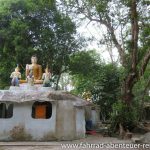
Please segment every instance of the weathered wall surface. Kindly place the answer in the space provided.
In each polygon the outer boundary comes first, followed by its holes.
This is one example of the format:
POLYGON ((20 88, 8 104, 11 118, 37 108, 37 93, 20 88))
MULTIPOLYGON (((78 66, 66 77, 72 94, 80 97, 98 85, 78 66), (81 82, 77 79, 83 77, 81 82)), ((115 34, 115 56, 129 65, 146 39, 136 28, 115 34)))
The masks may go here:
POLYGON ((86 122, 87 120, 91 120, 91 106, 85 106, 85 118, 86 122))
POLYGON ((93 109, 91 111, 91 119, 94 127, 97 127, 98 122, 100 122, 100 110, 97 108, 93 109))
POLYGON ((57 105, 56 122, 56 135, 58 139, 63 140, 71 140, 75 139, 76 135, 76 123, 75 112, 74 108, 73 103, 72 101, 64 100, 62 101, 58 101, 57 105))
POLYGON ((63 100, 59 100, 61 101, 52 102, 52 117, 49 119, 36 119, 32 118, 31 113, 32 115, 32 108, 33 102, 14 103, 13 116, 12 118, 4 119, 0 118, 0 140, 17 140, 15 141, 22 140, 37 140, 41 141, 54 140, 72 140, 85 137, 85 115, 84 108, 82 107, 74 107, 73 102, 74 101, 63 100))
POLYGON ((10 102, 14 104, 13 113, 13 117, 6 119, 0 118, 0 140, 9 140, 7 141, 14 140, 18 141, 21 140, 36 140, 40 141, 53 140, 73 140, 79 138, 83 138, 85 135, 85 118, 84 107, 89 103, 84 100, 77 97, 68 93, 61 91, 54 91, 51 88, 43 87, 40 85, 29 86, 28 84, 21 84, 20 87, 13 87, 11 86, 9 90, 0 90, 0 102, 8 104, 10 102), (47 101, 52 103, 52 117, 49 119, 36 119, 32 118, 32 105, 36 100, 43 101, 41 102, 47 101))
POLYGON ((79 138, 85 138, 85 131, 86 133, 85 128, 85 112, 83 107, 76 107, 75 112, 76 110, 76 137, 79 138))
POLYGON ((88 121, 86 120, 91 120, 92 122, 93 127, 96 128, 98 123, 100 120, 100 111, 99 106, 94 106, 94 109, 93 106, 85 106, 85 120, 88 121))
MULTIPOLYGON (((55 137, 56 118, 56 104, 54 103, 52 103, 52 117, 49 119, 33 119, 31 115, 32 111, 32 106, 33 102, 26 102, 22 103, 14 103, 13 116, 14 117, 6 119, 0 118, 0 140, 12 140, 13 137, 15 141, 15 135, 17 136, 21 136, 20 138, 26 138, 30 137, 30 140, 41 140, 45 138, 49 139, 54 139, 55 137), (20 135, 17 135, 17 133, 18 132, 20 135), (23 132, 21 133, 19 133, 19 132, 23 132)), ((18 138, 16 137, 16 139, 18 138)), ((27 139, 24 139, 25 140, 27 139)))

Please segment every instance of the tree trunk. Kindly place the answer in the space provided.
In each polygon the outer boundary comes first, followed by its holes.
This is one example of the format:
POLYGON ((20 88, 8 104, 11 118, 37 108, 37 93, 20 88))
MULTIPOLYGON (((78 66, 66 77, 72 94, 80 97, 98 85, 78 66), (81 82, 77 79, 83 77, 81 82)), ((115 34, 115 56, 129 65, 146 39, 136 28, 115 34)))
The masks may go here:
POLYGON ((133 83, 134 85, 133 80, 129 80, 130 77, 126 77, 128 78, 124 81, 123 86, 123 95, 122 93, 123 97, 124 98, 122 98, 126 104, 130 105, 130 104, 132 101, 134 97, 132 90, 133 88, 133 83))
POLYGON ((58 86, 61 75, 62 74, 59 74, 56 82, 56 86, 55 90, 58 90, 58 86))
POLYGON ((136 73, 132 72, 130 73, 129 74, 126 78, 123 83, 123 87, 122 85, 123 89, 123 94, 122 92, 123 97, 124 98, 122 98, 124 102, 128 105, 131 105, 131 103, 134 97, 133 92, 134 91, 132 91, 134 86, 136 82, 136 76, 137 78, 136 73))
MULTIPOLYGON (((123 99, 124 100, 126 104, 130 105, 132 101, 132 100, 134 97, 132 90, 134 85, 135 85, 138 74, 137 76, 137 68, 138 46, 138 35, 139 33, 138 20, 137 5, 136 0, 132 0, 131 3, 131 10, 130 8, 131 16, 131 27, 132 41, 131 41, 132 43, 131 48, 132 52, 130 56, 131 60, 130 70, 128 75, 125 80, 124 84, 123 99)), ((127 66, 126 69, 128 70, 127 66)))

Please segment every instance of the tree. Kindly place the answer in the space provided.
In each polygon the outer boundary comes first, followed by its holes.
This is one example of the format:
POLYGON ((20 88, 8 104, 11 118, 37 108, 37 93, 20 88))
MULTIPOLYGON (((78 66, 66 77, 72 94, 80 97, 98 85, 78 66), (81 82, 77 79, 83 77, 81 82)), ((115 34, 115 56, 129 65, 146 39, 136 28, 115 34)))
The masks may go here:
POLYGON ((78 42, 76 32, 76 26, 67 15, 60 13, 56 6, 55 0, 50 1, 34 0, 16 0, 10 1, 0 0, 0 73, 1 71, 0 77, 0 81, 8 84, 9 80, 9 74, 16 65, 18 63, 21 69, 21 72, 24 72, 25 64, 30 63, 31 55, 36 54, 39 58, 38 62, 44 66, 45 68, 48 63, 54 76, 56 76, 56 82, 58 83, 61 73, 67 70, 67 66, 69 63, 69 55, 75 52, 79 48, 80 42, 78 42))
POLYGON ((73 84, 75 88, 72 92, 75 94, 82 96, 83 98, 90 99, 95 103, 99 105, 100 106, 101 114, 101 119, 103 120, 110 119, 110 115, 112 111, 112 106, 117 100, 119 96, 119 89, 120 83, 119 79, 120 75, 120 71, 118 67, 114 64, 106 64, 102 62, 99 56, 94 50, 89 50, 91 51, 84 51, 78 52, 74 55, 71 58, 70 70, 73 77, 73 84))
POLYGON ((107 30, 106 36, 107 34, 117 49, 120 57, 120 62, 124 69, 124 77, 122 83, 122 98, 125 103, 130 106, 132 102, 134 97, 133 92, 133 88, 136 82, 138 82, 144 74, 146 68, 150 58, 149 39, 149 14, 150 14, 148 9, 149 1, 145 0, 139 0, 141 1, 135 0, 78 0, 74 1, 72 0, 66 1, 68 0, 63 0, 63 5, 67 5, 67 12, 75 12, 80 15, 84 19, 88 19, 97 23, 104 26, 107 30), (143 39, 143 34, 145 35, 144 40, 143 39))
POLYGON ((138 105, 137 109, 138 109, 139 114, 138 119, 140 121, 144 119, 145 117, 144 110, 145 102, 149 102, 149 95, 150 83, 150 79, 149 75, 150 65, 148 65, 143 76, 140 80, 140 81, 136 83, 133 89, 133 91, 136 96, 134 100, 138 105))

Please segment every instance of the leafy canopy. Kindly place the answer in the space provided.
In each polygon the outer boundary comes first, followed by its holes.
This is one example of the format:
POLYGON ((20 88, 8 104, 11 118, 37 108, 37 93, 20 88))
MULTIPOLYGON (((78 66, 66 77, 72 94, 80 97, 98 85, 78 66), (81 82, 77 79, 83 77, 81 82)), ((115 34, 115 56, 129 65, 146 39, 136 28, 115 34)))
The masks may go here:
POLYGON ((16 65, 19 64, 22 74, 25 69, 25 64, 30 63, 31 55, 36 54, 38 58, 38 62, 44 66, 44 67, 48 64, 52 71, 54 75, 59 74, 64 70, 66 70, 69 62, 69 55, 73 53, 77 50, 79 46, 79 42, 77 42, 76 33, 76 29, 75 25, 68 16, 59 12, 56 6, 55 0, 50 1, 34 0, 0 0, 0 83, 8 83, 9 75, 16 65))

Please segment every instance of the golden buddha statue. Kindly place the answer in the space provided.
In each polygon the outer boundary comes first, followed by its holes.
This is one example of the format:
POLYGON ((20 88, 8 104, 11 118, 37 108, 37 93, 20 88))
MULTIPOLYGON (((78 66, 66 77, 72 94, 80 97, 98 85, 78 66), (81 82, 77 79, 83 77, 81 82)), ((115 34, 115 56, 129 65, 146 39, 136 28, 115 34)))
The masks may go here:
POLYGON ((44 82, 41 80, 42 74, 42 69, 41 65, 37 64, 37 57, 36 56, 32 56, 31 59, 31 63, 33 64, 27 64, 26 67, 26 76, 27 80, 29 78, 31 78, 31 75, 34 79, 34 83, 40 83, 44 82))

